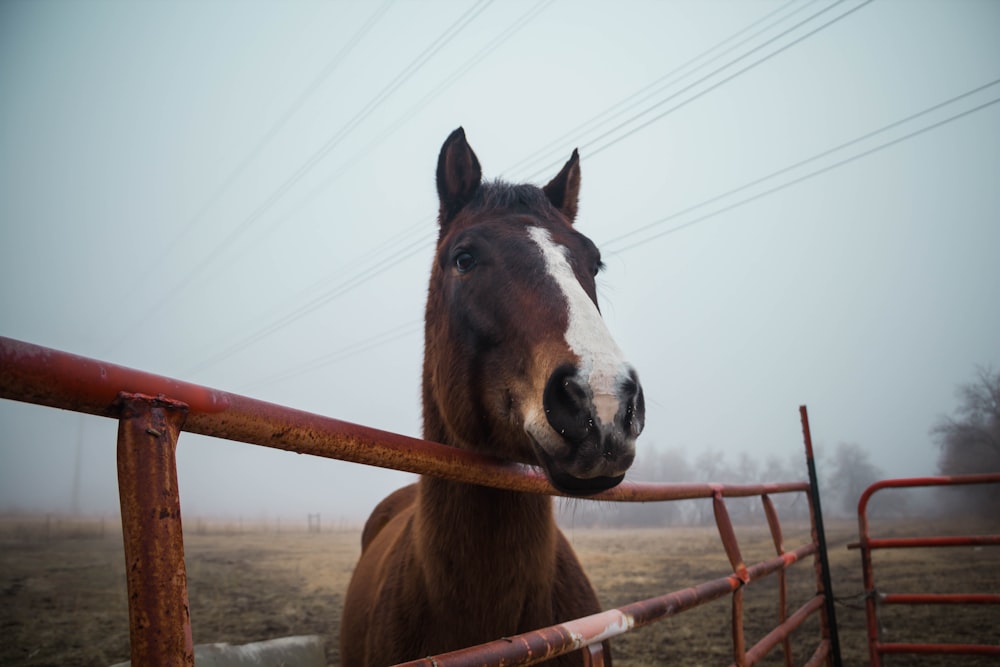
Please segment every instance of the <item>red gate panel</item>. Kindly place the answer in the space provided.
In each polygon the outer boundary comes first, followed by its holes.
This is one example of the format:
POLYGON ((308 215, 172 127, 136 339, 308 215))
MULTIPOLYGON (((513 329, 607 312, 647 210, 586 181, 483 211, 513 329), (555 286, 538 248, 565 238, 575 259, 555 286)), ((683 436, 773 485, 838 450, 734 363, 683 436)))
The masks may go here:
POLYGON ((884 605, 1000 605, 1000 593, 974 594, 959 594, 937 593, 910 594, 888 593, 876 587, 872 554, 875 550, 971 546, 1000 547, 1000 535, 936 536, 898 538, 875 538, 871 536, 868 506, 873 495, 880 490, 889 489, 994 484, 1000 484, 1000 473, 989 474, 896 479, 883 480, 871 485, 863 493, 858 504, 858 515, 860 542, 848 546, 861 549, 867 620, 867 634, 871 667, 881 667, 883 654, 939 654, 1000 655, 1000 645, 903 642, 886 642, 880 637, 879 608, 884 605))

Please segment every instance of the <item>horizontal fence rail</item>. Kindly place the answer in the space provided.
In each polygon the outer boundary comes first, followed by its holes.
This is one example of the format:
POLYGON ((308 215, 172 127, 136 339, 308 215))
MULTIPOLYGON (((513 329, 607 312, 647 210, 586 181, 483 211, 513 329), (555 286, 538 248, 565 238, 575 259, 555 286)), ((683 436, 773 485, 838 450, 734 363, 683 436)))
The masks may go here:
MULTIPOLYGON (((194 665, 175 454, 178 435, 183 431, 279 449, 527 493, 561 495, 536 468, 265 402, 7 338, 0 337, 0 397, 118 419, 118 465, 129 599, 132 664, 194 665)), ((704 498, 712 501, 718 531, 733 570, 731 575, 562 624, 408 664, 435 665, 531 664, 583 648, 590 664, 602 665, 601 641, 728 595, 732 596, 733 659, 736 666, 752 665, 780 644, 787 664, 792 664, 789 635, 814 613, 820 616, 821 635, 806 665, 840 664, 818 497, 814 480, 781 483, 741 484, 686 483, 678 484, 626 482, 591 498, 607 501, 662 501, 704 498), (760 497, 775 546, 775 558, 745 565, 726 504, 726 498, 760 497), (768 575, 776 575, 779 583, 778 626, 750 648, 745 647, 743 631, 743 588, 768 575), (812 525, 812 541, 786 552, 773 494, 802 493, 808 495, 812 525), (786 594, 785 570, 811 556, 816 573, 817 594, 789 615, 786 594)), ((813 472, 807 415, 801 410, 807 457, 813 472)))
MULTIPOLYGON (((509 490, 548 495, 563 495, 550 484, 541 470, 476 453, 327 417, 27 343, 0 336, 0 398, 4 398, 117 419, 122 412, 121 394, 161 396, 187 407, 182 431, 301 453, 509 490)), ((590 498, 611 501, 656 501, 713 497, 720 486, 712 483, 655 484, 626 482, 590 498)), ((726 485, 722 492, 727 497, 745 497, 808 490, 808 482, 726 485)))
POLYGON ((1000 473, 988 474, 892 479, 875 482, 863 492, 858 504, 859 542, 850 544, 849 548, 859 548, 861 552, 866 603, 867 635, 871 667, 881 667, 883 654, 930 654, 991 655, 1000 657, 1000 645, 915 642, 883 642, 880 635, 879 606, 886 605, 1000 605, 1000 594, 959 594, 937 593, 897 594, 882 592, 875 586, 873 552, 882 549, 896 549, 983 546, 1000 547, 1000 535, 935 536, 884 538, 872 538, 868 506, 874 494, 885 489, 893 489, 1000 484, 1000 473))

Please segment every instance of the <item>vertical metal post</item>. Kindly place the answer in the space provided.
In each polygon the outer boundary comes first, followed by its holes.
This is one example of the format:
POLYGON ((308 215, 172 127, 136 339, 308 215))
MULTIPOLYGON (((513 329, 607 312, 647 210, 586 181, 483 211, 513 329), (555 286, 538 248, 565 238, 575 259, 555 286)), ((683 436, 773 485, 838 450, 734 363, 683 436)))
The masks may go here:
POLYGON ((743 593, 743 588, 750 580, 748 569, 742 556, 737 537, 727 509, 721 487, 717 487, 713 495, 713 510, 720 537, 734 573, 741 583, 732 593, 731 623, 732 627, 734 663, 739 667, 745 667, 747 660, 743 618, 744 614, 743 593))
POLYGON ((828 633, 831 646, 831 656, 834 667, 842 667, 837 624, 829 561, 818 482, 815 464, 807 411, 806 406, 802 405, 799 409, 803 433, 810 486, 809 492, 813 511, 813 520, 818 545, 821 568, 820 581, 823 591, 828 633))
MULTIPOLYGON (((773 501, 768 494, 762 494, 761 499, 777 556, 783 556, 785 553, 782 530, 777 511, 773 501)), ((785 623, 788 617, 787 588, 787 571, 783 568, 777 572, 779 587, 779 623, 785 623)), ((783 652, 786 667, 792 667, 793 660, 790 637, 786 636, 782 641, 783 652)))
POLYGON ((602 643, 594 643, 582 649, 582 652, 584 667, 605 667, 604 653, 602 643))
POLYGON ((158 397, 124 393, 119 396, 121 408, 118 435, 118 476, 126 566, 130 627, 131 664, 144 667, 154 665, 191 667, 195 664, 190 621, 175 454, 177 439, 187 413, 187 405, 158 397))
POLYGON ((873 556, 869 544, 870 536, 866 510, 867 501, 870 497, 871 486, 859 498, 859 508, 858 512, 861 558, 866 611, 866 628, 870 667, 881 667, 882 661, 878 646, 880 640, 878 620, 878 596, 874 585, 873 556))

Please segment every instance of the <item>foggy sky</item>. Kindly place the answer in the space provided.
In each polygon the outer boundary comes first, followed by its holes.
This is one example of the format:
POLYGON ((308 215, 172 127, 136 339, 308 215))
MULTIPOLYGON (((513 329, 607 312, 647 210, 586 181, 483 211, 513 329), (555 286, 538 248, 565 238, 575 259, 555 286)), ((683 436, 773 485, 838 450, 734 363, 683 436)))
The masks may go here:
MULTIPOLYGON (((976 365, 1000 366, 1000 187, 1000 83, 1000 5, 994 2, 559 2, 1 3, 0 16, 0 335, 409 435, 419 435, 420 323, 435 234, 434 168, 439 147, 450 131, 462 125, 487 177, 544 184, 579 146, 583 179, 578 227, 603 249, 607 269, 598 281, 602 311, 621 348, 639 370, 647 397, 647 426, 638 450, 681 448, 693 459, 701 451, 788 458, 802 451, 797 405, 807 404, 820 453, 842 442, 859 443, 890 477, 935 473, 936 452, 927 430, 955 406, 955 386, 973 379, 976 365)), ((358 517, 410 476, 183 434, 177 455, 185 515, 297 516, 309 512, 358 517)), ((54 511, 116 512, 115 422, 3 400, 0 404, 0 509, 54 511)))

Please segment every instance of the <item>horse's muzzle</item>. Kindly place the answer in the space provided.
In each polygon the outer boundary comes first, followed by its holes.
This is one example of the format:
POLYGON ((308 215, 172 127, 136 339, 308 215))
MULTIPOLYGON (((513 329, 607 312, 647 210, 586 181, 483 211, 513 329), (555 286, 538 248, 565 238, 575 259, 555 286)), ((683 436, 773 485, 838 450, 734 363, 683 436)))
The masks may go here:
POLYGON ((529 429, 538 450, 539 458, 553 484, 562 491, 575 494, 595 493, 617 485, 634 460, 636 439, 642 430, 645 416, 643 392, 635 371, 628 367, 616 378, 606 379, 601 387, 591 378, 585 378, 573 364, 565 364, 558 367, 548 379, 543 395, 543 405, 547 424, 551 431, 546 437, 529 429))

